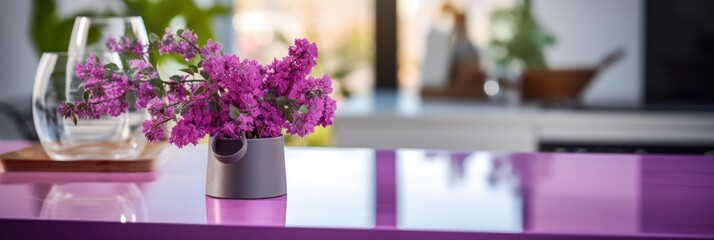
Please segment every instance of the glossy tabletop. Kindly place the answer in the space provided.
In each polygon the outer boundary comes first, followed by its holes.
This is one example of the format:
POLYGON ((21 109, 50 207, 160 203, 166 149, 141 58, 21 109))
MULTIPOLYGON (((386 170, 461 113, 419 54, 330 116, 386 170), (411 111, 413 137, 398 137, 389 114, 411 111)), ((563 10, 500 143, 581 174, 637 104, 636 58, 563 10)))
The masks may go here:
MULTIPOLYGON (((317 239, 507 239, 714 238, 714 157, 646 155, 520 153, 464 152, 413 149, 385 150, 338 148, 286 148, 288 195, 276 198, 256 200, 233 200, 212 198, 205 195, 206 145, 181 149, 167 148, 160 157, 163 164, 156 173, 64 173, 0 172, 0 236, 53 237, 69 234, 94 238, 113 239, 166 237, 177 238, 200 238, 283 239, 288 238, 317 239)), ((29 144, 15 141, 0 141, 0 153, 29 144)))

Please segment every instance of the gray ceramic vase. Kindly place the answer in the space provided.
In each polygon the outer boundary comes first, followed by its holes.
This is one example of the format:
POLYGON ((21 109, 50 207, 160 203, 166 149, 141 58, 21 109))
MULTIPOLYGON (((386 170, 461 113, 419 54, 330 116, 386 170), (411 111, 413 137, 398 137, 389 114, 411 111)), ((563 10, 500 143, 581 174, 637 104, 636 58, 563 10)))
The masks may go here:
POLYGON ((206 186, 206 194, 211 197, 224 198, 249 199, 270 198, 287 194, 283 137, 240 140, 227 140, 210 137, 206 186))

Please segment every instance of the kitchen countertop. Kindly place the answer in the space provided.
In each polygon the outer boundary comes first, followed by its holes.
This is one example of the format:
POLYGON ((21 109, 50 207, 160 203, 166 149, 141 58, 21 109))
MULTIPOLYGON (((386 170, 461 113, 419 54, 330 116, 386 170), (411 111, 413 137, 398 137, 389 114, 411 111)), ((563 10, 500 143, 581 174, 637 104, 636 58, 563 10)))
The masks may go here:
MULTIPOLYGON (((211 198, 205 195, 206 145, 177 150, 170 146, 160 157, 164 163, 158 171, 146 173, 70 173, 0 172, 0 236, 35 238, 55 238, 59 236, 111 239, 152 239, 160 237, 178 239, 238 238, 243 239, 522 239, 613 239, 714 238, 714 157, 698 156, 612 154, 526 153, 414 149, 380 150, 365 148, 286 148, 288 194, 281 197, 257 200, 235 200, 211 198)), ((0 141, 0 153, 30 144, 22 141, 0 141)))

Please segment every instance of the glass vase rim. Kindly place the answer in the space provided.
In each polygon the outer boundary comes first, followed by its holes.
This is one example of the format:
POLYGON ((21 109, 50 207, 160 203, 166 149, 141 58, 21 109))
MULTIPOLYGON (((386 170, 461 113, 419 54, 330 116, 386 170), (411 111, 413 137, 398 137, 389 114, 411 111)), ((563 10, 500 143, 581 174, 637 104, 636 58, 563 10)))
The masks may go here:
POLYGON ((143 20, 142 16, 134 15, 132 16, 79 16, 75 17, 75 21, 82 19, 87 19, 93 21, 91 22, 103 23, 113 21, 120 21, 129 22, 135 20, 143 20))

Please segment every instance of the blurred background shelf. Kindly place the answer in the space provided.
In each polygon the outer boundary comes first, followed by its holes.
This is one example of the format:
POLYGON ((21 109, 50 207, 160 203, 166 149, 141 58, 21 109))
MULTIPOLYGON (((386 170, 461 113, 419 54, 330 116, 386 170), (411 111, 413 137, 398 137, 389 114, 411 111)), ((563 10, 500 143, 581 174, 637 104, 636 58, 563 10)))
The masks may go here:
MULTIPOLYGON (((150 32, 161 32, 164 26, 188 26, 212 32, 211 36, 224 43, 227 52, 268 62, 288 45, 287 39, 307 37, 320 46, 319 69, 313 75, 327 74, 332 77, 337 98, 343 99, 334 128, 320 129, 308 139, 291 138, 286 141, 292 145, 368 147, 386 148, 395 147, 492 150, 505 151, 564 151, 706 153, 714 146, 714 107, 710 69, 714 66, 712 49, 714 1, 702 0, 680 1, 656 0, 491 0, 467 1, 435 0, 364 0, 342 1, 292 0, 218 0, 214 1, 128 0, 35 0, 31 1, 4 1, 1 9, 3 32, 8 36, 0 47, 12 60, 0 65, 0 139, 35 139, 30 104, 33 78, 41 52, 58 50, 65 45, 44 36, 68 31, 75 15, 143 15, 150 32), (513 27, 497 20, 496 15, 512 19, 518 8, 530 5, 531 23, 538 22, 537 34, 527 31, 519 38, 538 45, 536 66, 546 64, 551 71, 592 66, 615 49, 622 49, 625 53, 620 60, 593 78, 578 94, 577 101, 544 105, 486 102, 494 96, 508 98, 498 92, 529 85, 517 80, 520 64, 499 69, 499 47, 520 41, 499 41, 514 37, 513 27), (483 88, 459 85, 457 89, 477 93, 480 99, 444 100, 464 92, 452 92, 443 99, 424 99, 412 93, 431 87, 425 72, 438 72, 442 76, 450 76, 449 56, 428 57, 427 50, 435 48, 437 53, 450 52, 456 57, 460 51, 449 44, 429 44, 429 34, 435 29, 450 42, 456 20, 462 20, 466 38, 480 58, 479 66, 485 76, 483 88), (444 13, 442 6, 450 2, 465 20, 444 13)), ((553 88, 539 84, 538 92, 553 88)))
POLYGON ((686 112, 654 111, 641 109, 575 108, 554 108, 535 105, 524 105, 510 106, 506 104, 451 100, 425 100, 415 93, 377 92, 373 94, 357 96, 342 103, 337 114, 335 129, 336 145, 343 147, 468 149, 500 151, 553 151, 557 150, 578 151, 615 152, 614 148, 622 146, 621 152, 636 151, 657 152, 656 148, 677 147, 684 149, 688 146, 693 146, 690 150, 679 150, 683 153, 701 154, 714 151, 714 112, 686 112), (596 148, 605 145, 611 148, 596 148))

